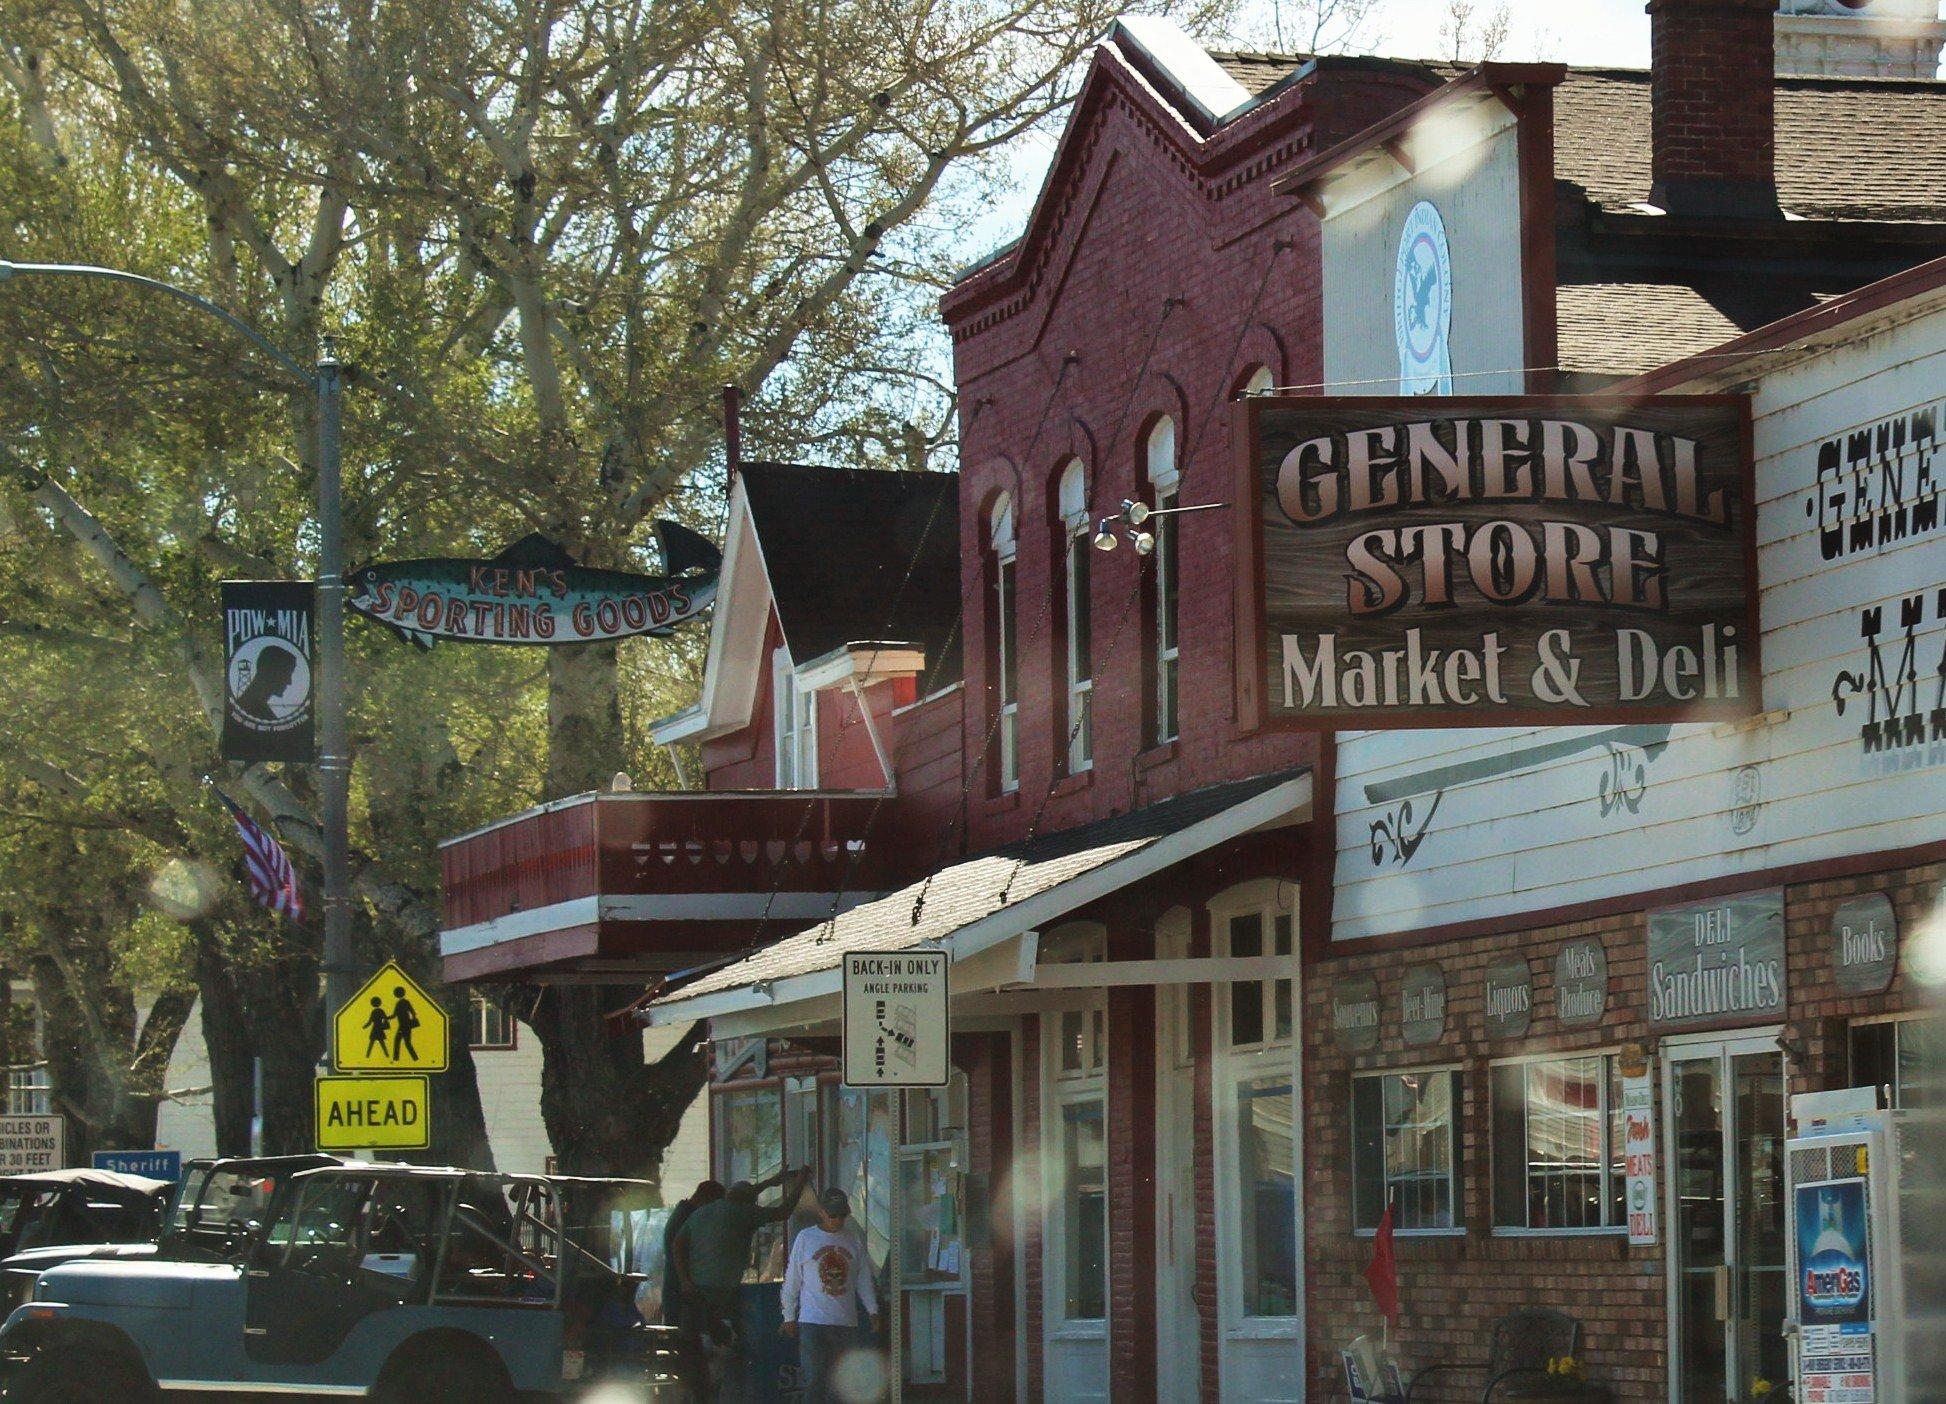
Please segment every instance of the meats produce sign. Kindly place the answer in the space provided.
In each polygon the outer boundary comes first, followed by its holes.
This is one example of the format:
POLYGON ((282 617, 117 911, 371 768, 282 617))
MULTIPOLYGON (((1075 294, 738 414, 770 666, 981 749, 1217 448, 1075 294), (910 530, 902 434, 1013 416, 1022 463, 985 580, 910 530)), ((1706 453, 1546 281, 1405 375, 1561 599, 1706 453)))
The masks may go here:
POLYGON ((709 541, 673 523, 657 522, 655 528, 661 543, 666 574, 654 576, 578 566, 563 548, 541 535, 531 535, 489 559, 430 558, 363 566, 349 574, 347 607, 425 649, 441 639, 472 643, 554 645, 598 642, 640 635, 665 635, 704 612, 715 600, 721 555, 709 541))
POLYGON ((1760 707, 1749 412, 1743 396, 1249 398, 1238 403, 1240 557, 1255 568, 1239 595, 1239 697, 1242 716, 1254 726, 1355 728, 1684 721, 1750 716, 1760 707))

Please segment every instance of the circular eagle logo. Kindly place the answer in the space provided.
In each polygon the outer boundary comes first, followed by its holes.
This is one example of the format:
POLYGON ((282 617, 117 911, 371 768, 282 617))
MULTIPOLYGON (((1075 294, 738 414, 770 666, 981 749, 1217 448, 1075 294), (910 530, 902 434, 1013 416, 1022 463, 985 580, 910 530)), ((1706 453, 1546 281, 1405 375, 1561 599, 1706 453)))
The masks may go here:
POLYGON ((1400 394, 1452 394, 1452 374, 1449 346, 1452 310, 1452 271, 1450 250, 1443 218, 1431 202, 1421 201, 1408 212, 1400 237, 1395 266, 1394 299, 1395 334, 1400 361, 1400 394))

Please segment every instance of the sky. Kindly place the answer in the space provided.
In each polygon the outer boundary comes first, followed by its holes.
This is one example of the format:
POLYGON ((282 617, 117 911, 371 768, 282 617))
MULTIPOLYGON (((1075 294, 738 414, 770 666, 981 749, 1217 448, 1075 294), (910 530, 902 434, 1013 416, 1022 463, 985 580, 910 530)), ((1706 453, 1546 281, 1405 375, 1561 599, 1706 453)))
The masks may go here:
MULTIPOLYGON (((1650 27, 1643 0, 1507 0, 1510 28, 1507 44, 1497 57, 1512 61, 1535 59, 1610 66, 1647 67, 1650 27)), ((964 242, 972 256, 982 255, 1016 238, 1025 222, 1056 145, 1058 130, 1046 129, 1015 140, 1005 157, 1008 188, 966 232, 964 242)), ((1444 56, 1439 32, 1450 0, 1382 0, 1376 14, 1347 47, 1347 51, 1424 58, 1444 56)), ((1237 47, 1269 47, 1269 0, 1248 0, 1238 22, 1237 47)), ((1495 0, 1478 0, 1481 12, 1493 10, 1495 0)))

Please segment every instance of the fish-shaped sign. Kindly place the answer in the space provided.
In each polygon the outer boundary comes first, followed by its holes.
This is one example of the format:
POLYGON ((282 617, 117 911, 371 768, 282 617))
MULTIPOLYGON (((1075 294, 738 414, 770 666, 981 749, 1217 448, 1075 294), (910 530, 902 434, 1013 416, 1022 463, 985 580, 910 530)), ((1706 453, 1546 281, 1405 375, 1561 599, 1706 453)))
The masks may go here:
POLYGON ((472 643, 559 645, 596 642, 643 635, 664 635, 710 608, 716 593, 722 555, 710 541, 674 523, 655 522, 667 574, 654 576, 578 566, 562 547, 540 534, 530 535, 489 559, 432 558, 366 565, 349 574, 347 608, 392 630, 423 649, 442 639, 472 643))

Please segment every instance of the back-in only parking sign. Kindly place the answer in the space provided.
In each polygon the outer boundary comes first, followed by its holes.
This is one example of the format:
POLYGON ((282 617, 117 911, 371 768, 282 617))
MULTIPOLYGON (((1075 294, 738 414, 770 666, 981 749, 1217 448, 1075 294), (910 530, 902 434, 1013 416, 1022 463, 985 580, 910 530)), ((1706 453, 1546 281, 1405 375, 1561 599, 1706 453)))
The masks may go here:
POLYGON ((949 1077, 948 956, 939 950, 890 953, 846 953, 843 970, 843 1077, 849 1087, 941 1087, 949 1077))

